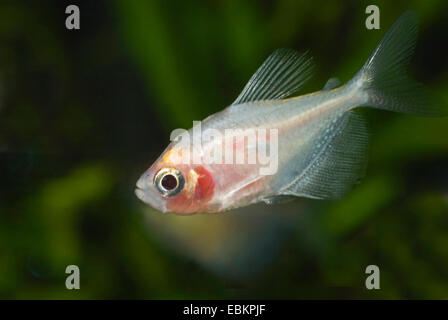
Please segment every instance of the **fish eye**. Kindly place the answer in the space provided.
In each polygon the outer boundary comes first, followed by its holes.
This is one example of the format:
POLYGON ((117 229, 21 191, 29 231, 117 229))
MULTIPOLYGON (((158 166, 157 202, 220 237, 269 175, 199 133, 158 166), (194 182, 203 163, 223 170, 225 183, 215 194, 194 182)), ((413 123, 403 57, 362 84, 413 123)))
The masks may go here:
POLYGON ((156 174, 154 179, 154 183, 157 189, 163 196, 167 197, 171 197, 179 194, 184 188, 185 180, 181 172, 174 168, 163 168, 156 174))

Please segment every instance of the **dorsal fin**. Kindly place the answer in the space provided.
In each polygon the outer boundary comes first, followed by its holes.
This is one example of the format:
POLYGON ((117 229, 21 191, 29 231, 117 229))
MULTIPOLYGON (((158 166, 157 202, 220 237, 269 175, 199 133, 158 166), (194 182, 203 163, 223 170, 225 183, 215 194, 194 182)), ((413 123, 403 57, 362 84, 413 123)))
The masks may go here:
POLYGON ((337 88, 341 83, 339 79, 334 77, 328 80, 322 90, 323 91, 328 91, 337 88))
POLYGON ((250 79, 241 93, 238 97, 231 105, 234 105, 252 101, 282 99, 298 91, 311 76, 313 67, 312 58, 306 53, 302 54, 290 49, 277 49, 269 56, 250 79))

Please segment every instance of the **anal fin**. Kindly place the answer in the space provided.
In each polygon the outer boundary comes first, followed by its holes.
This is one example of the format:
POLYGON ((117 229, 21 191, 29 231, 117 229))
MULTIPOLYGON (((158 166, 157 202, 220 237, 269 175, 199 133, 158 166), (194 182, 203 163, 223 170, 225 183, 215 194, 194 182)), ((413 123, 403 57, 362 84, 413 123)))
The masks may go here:
POLYGON ((337 120, 336 124, 332 130, 330 139, 327 138, 325 142, 316 153, 304 170, 284 187, 280 190, 279 194, 286 195, 292 195, 311 198, 322 199, 337 199, 345 195, 364 173, 366 163, 365 158, 368 142, 368 137, 367 130, 364 119, 357 112, 349 111, 337 120))

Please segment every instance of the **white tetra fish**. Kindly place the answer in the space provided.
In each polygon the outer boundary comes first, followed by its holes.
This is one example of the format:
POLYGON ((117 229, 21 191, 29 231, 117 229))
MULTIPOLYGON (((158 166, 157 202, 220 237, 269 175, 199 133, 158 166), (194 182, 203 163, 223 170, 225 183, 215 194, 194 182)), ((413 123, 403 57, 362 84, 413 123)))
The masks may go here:
MULTIPOLYGON (((277 170, 272 174, 261 174, 261 163, 211 163, 204 158, 206 152, 225 145, 234 150, 244 149, 248 153, 255 152, 254 144, 241 145, 233 139, 229 143, 223 136, 213 139, 202 137, 202 150, 194 149, 196 161, 179 162, 179 156, 187 153, 192 149, 179 141, 173 141, 159 158, 141 177, 137 183, 136 195, 144 202, 163 212, 186 214, 201 212, 218 212, 259 202, 273 203, 288 199, 292 196, 320 199, 333 199, 342 197, 362 175, 368 138, 364 121, 354 109, 360 107, 370 107, 399 112, 426 115, 437 115, 438 111, 429 103, 422 87, 407 77, 405 71, 415 45, 418 27, 416 14, 407 10, 391 27, 362 67, 349 82, 341 86, 336 78, 330 79, 322 90, 311 94, 288 98, 292 94, 298 91, 309 78, 312 70, 311 58, 287 49, 280 49, 271 54, 253 76, 233 104, 223 110, 203 120, 201 124, 202 134, 209 129, 215 130, 261 128, 267 130, 276 129, 277 135, 268 136, 264 141, 271 153, 275 151, 277 170)), ((187 132, 194 134, 194 127, 187 132)))

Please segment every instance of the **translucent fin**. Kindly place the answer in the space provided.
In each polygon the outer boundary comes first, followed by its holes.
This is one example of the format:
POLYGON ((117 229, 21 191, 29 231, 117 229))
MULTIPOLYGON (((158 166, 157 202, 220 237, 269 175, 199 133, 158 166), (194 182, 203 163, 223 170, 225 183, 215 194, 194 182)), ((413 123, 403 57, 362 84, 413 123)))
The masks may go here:
POLYGON ((382 109, 399 112, 423 115, 441 115, 447 112, 442 112, 441 106, 437 106, 431 101, 430 96, 424 88, 419 83, 414 81, 407 76, 405 70, 411 58, 416 42, 418 30, 418 19, 414 11, 405 11, 387 32, 362 68, 350 82, 351 84, 360 85, 361 89, 367 92, 367 101, 366 105, 382 109))
POLYGON ((311 76, 313 67, 312 60, 307 53, 301 55, 294 50, 286 49, 277 49, 268 57, 251 78, 239 96, 231 105, 234 105, 252 101, 265 100, 269 100, 285 98, 298 91, 311 76))
POLYGON ((341 83, 339 79, 337 78, 330 78, 326 83, 322 90, 323 91, 328 91, 337 88, 341 83))
POLYGON ((276 196, 273 196, 264 198, 261 200, 267 204, 278 204, 287 203, 293 201, 297 199, 295 196, 287 195, 280 195, 276 196))
POLYGON ((354 111, 349 111, 341 116, 337 121, 333 128, 323 138, 323 143, 316 143, 316 146, 323 145, 315 150, 316 155, 312 157, 312 162, 308 164, 304 171, 281 190, 280 194, 286 194, 311 198, 322 199, 336 199, 340 198, 349 191, 350 187, 364 174, 366 165, 366 153, 368 138, 367 130, 364 119, 354 111))

